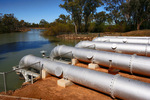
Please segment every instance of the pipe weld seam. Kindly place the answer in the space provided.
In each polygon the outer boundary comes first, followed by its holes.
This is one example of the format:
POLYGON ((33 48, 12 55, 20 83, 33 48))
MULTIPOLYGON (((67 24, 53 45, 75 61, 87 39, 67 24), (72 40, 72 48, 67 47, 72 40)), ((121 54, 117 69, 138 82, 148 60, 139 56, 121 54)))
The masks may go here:
POLYGON ((148 44, 150 44, 150 37, 148 40, 148 44))
POLYGON ((148 45, 147 43, 145 50, 145 56, 147 56, 147 51, 148 45))
POLYGON ((132 75, 133 73, 133 61, 136 55, 137 54, 135 54, 131 56, 129 64, 130 72, 132 75))
POLYGON ((115 81, 116 81, 119 76, 120 78, 120 75, 118 74, 116 75, 112 78, 112 79, 110 87, 110 94, 112 98, 115 98, 114 93, 114 87, 115 81))

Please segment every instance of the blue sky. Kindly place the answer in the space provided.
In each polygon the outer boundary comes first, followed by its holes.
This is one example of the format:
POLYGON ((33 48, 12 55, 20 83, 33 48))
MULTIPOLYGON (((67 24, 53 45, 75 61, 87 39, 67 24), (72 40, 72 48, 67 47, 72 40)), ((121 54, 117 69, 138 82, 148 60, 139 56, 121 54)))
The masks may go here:
MULTIPOLYGON (((60 14, 66 14, 64 15, 69 14, 65 11, 66 10, 61 8, 60 9, 59 4, 63 4, 63 1, 61 0, 0 0, 0 13, 1 13, 5 14, 14 13, 15 17, 19 18, 18 19, 18 20, 22 20, 22 19, 26 21, 26 22, 35 23, 39 23, 41 19, 44 19, 49 22, 53 22, 56 18, 58 18, 60 14)), ((105 10, 102 8, 98 8, 97 11, 98 12, 103 11, 101 10, 105 10)))

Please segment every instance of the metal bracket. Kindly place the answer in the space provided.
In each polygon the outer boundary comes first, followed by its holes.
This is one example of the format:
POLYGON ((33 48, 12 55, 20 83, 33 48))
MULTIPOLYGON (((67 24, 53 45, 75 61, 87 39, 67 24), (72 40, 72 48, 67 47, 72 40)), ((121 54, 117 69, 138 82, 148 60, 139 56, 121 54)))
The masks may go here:
POLYGON ((96 49, 96 45, 94 44, 87 46, 84 48, 92 47, 93 45, 93 49, 96 49))

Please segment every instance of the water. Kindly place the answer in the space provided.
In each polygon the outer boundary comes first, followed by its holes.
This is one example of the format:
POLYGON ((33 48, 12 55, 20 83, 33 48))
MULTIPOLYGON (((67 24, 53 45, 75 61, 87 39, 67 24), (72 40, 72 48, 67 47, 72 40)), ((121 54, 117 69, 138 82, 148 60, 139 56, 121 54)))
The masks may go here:
MULTIPOLYGON (((79 41, 70 40, 72 41, 67 40, 63 40, 53 37, 44 37, 39 34, 41 34, 43 30, 37 29, 31 29, 31 31, 25 32, 14 33, 4 34, 0 34, 0 72, 6 72, 12 70, 12 67, 16 65, 18 65, 19 62, 22 57, 29 54, 33 54, 33 55, 41 57, 40 51, 44 50, 47 51, 47 56, 49 55, 51 50, 58 44, 60 45, 63 44, 73 46, 79 41)), ((14 72, 7 75, 7 90, 14 90, 20 87, 24 80, 20 80, 18 76, 15 72, 14 72)), ((3 86, 3 82, 2 75, 0 75, 0 91, 4 91, 3 86)))

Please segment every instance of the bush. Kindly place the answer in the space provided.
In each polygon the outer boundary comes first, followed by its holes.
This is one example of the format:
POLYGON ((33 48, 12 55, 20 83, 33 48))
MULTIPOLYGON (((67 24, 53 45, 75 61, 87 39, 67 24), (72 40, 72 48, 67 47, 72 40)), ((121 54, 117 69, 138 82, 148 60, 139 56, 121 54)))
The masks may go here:
POLYGON ((74 26, 71 24, 60 23, 56 23, 54 24, 48 28, 48 30, 43 33, 46 35, 58 35, 66 33, 70 33, 74 32, 74 26))

